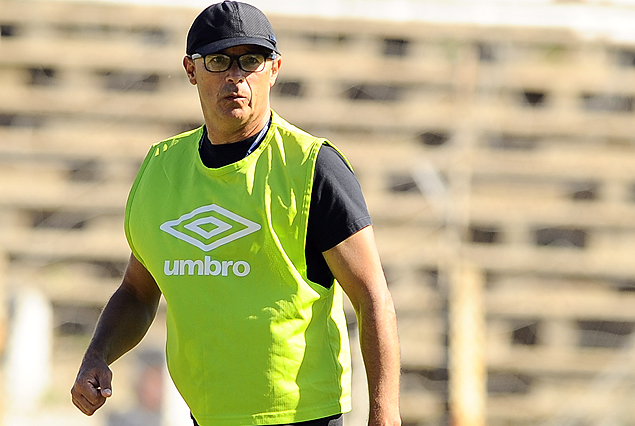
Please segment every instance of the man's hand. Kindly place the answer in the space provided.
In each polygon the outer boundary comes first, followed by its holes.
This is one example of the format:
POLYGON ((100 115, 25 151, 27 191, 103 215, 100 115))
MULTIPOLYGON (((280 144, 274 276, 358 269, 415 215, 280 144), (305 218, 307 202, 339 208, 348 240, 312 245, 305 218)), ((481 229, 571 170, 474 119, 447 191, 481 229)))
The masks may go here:
POLYGON ((93 415, 97 409, 104 405, 106 401, 112 394, 112 388, 111 384, 112 378, 112 372, 104 360, 96 356, 91 356, 87 353, 83 361, 71 392, 73 404, 81 411, 85 414, 89 416, 93 415))

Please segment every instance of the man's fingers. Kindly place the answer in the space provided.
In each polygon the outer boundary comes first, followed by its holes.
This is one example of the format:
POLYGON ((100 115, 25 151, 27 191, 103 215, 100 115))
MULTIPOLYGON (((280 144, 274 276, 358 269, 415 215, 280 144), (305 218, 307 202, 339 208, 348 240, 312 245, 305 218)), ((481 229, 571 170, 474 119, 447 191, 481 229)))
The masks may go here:
POLYGON ((77 398, 73 395, 72 401, 75 406, 84 414, 89 416, 93 414, 95 410, 88 409, 91 405, 85 398, 81 397, 77 398))
POLYGON ((105 402, 105 398, 101 394, 99 390, 95 387, 94 383, 88 382, 77 382, 71 391, 73 403, 84 413, 90 415, 105 402))
POLYGON ((95 403, 90 402, 84 395, 73 395, 72 402, 80 411, 86 415, 90 416, 94 414, 96 410, 100 408, 106 401, 106 399, 102 397, 95 403))

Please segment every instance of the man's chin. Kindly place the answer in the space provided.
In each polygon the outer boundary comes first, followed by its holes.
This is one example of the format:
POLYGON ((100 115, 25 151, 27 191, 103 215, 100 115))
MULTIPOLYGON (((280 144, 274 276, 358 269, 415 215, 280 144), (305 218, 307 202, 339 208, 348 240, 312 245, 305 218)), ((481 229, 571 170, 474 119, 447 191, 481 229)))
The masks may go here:
POLYGON ((228 110, 225 115, 228 119, 247 122, 252 112, 244 108, 237 107, 232 109, 228 110))

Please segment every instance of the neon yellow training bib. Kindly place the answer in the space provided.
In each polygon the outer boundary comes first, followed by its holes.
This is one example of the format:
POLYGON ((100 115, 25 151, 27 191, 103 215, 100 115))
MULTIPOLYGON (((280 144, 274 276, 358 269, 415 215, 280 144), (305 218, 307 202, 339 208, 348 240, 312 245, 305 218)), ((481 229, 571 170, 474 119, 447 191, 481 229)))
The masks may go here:
POLYGON ((325 142, 296 128, 273 113, 272 124, 260 146, 251 154, 238 162, 216 169, 208 169, 202 163, 197 150, 203 127, 154 145, 144 162, 129 195, 125 220, 126 235, 133 252, 155 278, 167 302, 167 362, 173 380, 201 426, 223 425, 228 426, 299 422, 351 411, 350 353, 340 287, 336 284, 329 289, 308 280, 304 249, 315 164, 319 149, 325 142))

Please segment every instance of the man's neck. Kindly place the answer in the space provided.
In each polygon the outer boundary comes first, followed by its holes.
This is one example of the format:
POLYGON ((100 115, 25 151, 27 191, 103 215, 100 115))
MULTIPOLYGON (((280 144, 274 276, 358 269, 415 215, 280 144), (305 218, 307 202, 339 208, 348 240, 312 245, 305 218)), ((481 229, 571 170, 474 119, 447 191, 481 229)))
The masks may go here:
POLYGON ((246 124, 238 126, 234 129, 229 129, 225 126, 221 126, 206 122, 206 129, 208 138, 213 145, 229 144, 239 142, 256 135, 266 126, 269 121, 271 112, 262 118, 246 124))

